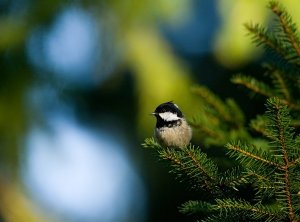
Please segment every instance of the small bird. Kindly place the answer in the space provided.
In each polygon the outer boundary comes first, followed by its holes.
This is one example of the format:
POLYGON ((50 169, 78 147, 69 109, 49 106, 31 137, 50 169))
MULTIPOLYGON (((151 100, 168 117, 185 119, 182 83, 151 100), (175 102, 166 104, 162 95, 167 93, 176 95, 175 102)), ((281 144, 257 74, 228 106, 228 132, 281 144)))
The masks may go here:
POLYGON ((182 113, 177 105, 171 101, 169 102, 163 103, 158 106, 152 114, 156 117, 157 121, 154 133, 157 140, 160 145, 164 147, 171 147, 182 148, 188 145, 191 139, 192 135, 192 129, 188 124, 182 113))

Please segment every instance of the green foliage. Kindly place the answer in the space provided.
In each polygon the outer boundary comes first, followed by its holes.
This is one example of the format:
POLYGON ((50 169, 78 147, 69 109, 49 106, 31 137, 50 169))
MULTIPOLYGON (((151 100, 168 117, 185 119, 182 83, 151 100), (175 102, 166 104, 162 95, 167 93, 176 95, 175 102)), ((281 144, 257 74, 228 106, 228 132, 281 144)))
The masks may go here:
POLYGON ((152 138, 145 140, 144 147, 151 148, 157 153, 159 158, 167 163, 171 167, 170 172, 182 181, 188 181, 188 187, 204 194, 183 204, 179 209, 181 213, 198 215, 202 222, 223 221, 300 221, 300 135, 298 135, 300 122, 300 93, 299 89, 300 77, 300 42, 297 27, 283 7, 275 1, 270 1, 269 7, 274 14, 275 18, 271 31, 257 24, 247 24, 246 26, 256 45, 263 45, 271 59, 265 67, 267 79, 260 80, 248 75, 238 74, 231 79, 233 83, 241 85, 245 87, 255 94, 259 94, 267 98, 265 115, 257 115, 255 119, 249 121, 250 129, 246 126, 244 115, 240 108, 232 99, 228 99, 224 102, 212 92, 203 86, 195 86, 192 91, 198 96, 203 105, 198 116, 191 121, 191 125, 195 128, 194 133, 200 134, 200 142, 206 146, 226 147, 227 157, 235 161, 236 166, 225 171, 220 169, 212 158, 197 146, 190 145, 183 149, 163 148, 152 138))
POLYGON ((269 77, 268 83, 255 79, 255 78, 243 75, 239 75, 232 78, 232 82, 242 85, 254 93, 269 97, 276 96, 293 111, 300 111, 300 105, 298 99, 300 94, 299 85, 300 43, 296 24, 292 20, 290 16, 282 6, 275 1, 271 1, 268 6, 275 15, 274 26, 270 31, 258 24, 246 24, 245 26, 252 37, 254 42, 259 46, 262 45, 265 49, 271 59, 269 60, 267 65, 265 65, 266 73, 267 77, 269 77))
POLYGON ((213 210, 213 205, 207 202, 201 201, 188 201, 182 205, 179 210, 180 210, 181 213, 187 214, 204 213, 208 212, 213 210))
POLYGON ((214 145, 221 146, 225 145, 229 138, 233 140, 241 137, 245 139, 249 138, 249 135, 245 129, 244 125, 245 123, 245 118, 243 113, 240 108, 233 99, 228 99, 224 102, 217 96, 207 88, 203 86, 194 86, 191 91, 196 95, 197 95, 202 105, 202 109, 198 113, 190 122, 194 129, 197 131, 201 141, 207 146, 214 145))
POLYGON ((256 94, 260 94, 264 96, 269 97, 275 94, 275 90, 274 90, 269 86, 263 82, 256 79, 250 76, 243 75, 239 74, 240 75, 235 75, 231 80, 233 83, 242 85, 246 87, 256 94))
POLYGON ((181 181, 185 180, 189 181, 192 187, 198 189, 200 188, 211 192, 216 193, 220 192, 218 185, 219 180, 218 175, 218 169, 216 165, 213 161, 209 159, 205 153, 201 152, 199 147, 197 147, 190 145, 184 149, 163 148, 157 144, 153 138, 149 139, 146 139, 143 145, 145 147, 155 147, 159 155, 160 159, 168 161, 171 168, 170 172, 175 174, 181 181))
POLYGON ((175 174, 181 181, 189 181, 190 188, 206 191, 208 195, 216 198, 212 201, 188 201, 181 206, 180 211, 187 214, 203 212, 207 213, 210 212, 217 215, 224 215, 221 217, 209 217, 202 221, 220 221, 224 218, 242 218, 248 221, 283 221, 287 220, 294 221, 298 220, 299 216, 296 209, 300 207, 299 203, 300 199, 298 194, 300 185, 299 178, 300 157, 299 148, 299 143, 294 143, 294 128, 290 126, 291 118, 287 106, 282 103, 279 98, 270 98, 267 102, 267 110, 265 116, 266 121, 267 138, 269 141, 269 150, 267 151, 260 149, 254 145, 250 145, 239 142, 231 142, 226 145, 229 157, 236 159, 241 167, 231 169, 226 172, 220 172, 212 160, 198 147, 191 145, 183 149, 164 148, 159 145, 153 138, 145 140, 144 147, 153 148, 157 151, 160 159, 167 161, 171 168, 170 172, 175 174), (251 183, 255 191, 254 200, 248 201, 239 198, 239 188, 251 183))

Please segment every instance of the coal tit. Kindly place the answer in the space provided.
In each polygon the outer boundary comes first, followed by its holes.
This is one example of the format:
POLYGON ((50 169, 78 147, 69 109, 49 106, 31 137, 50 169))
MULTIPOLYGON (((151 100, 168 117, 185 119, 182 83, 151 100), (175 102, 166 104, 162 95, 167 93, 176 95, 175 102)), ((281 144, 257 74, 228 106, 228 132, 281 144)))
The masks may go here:
POLYGON ((171 147, 182 148, 188 145, 190 141, 192 136, 192 132, 191 128, 188 124, 178 106, 172 102, 167 102, 159 105, 152 114, 156 117, 156 121, 157 120, 155 129, 154 134, 159 144, 164 147, 171 147))

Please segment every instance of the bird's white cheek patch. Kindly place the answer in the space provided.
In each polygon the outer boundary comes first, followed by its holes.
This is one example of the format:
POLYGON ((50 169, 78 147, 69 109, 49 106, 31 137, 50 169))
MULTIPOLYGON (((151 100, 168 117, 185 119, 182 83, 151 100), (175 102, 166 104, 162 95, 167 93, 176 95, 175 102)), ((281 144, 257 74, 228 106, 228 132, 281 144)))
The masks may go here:
POLYGON ((164 113, 160 113, 159 115, 163 120, 168 121, 173 121, 181 119, 175 114, 170 112, 166 112, 164 113))

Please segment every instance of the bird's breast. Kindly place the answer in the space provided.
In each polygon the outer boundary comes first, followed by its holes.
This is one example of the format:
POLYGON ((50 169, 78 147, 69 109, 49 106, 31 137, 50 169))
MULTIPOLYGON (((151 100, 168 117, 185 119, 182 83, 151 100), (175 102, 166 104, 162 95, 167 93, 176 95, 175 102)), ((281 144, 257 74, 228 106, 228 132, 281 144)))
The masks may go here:
POLYGON ((192 131, 190 127, 186 122, 187 121, 183 121, 180 125, 172 127, 166 127, 156 128, 155 133, 155 135, 158 141, 162 146, 169 147, 183 147, 189 144, 190 141, 192 136, 192 131))

